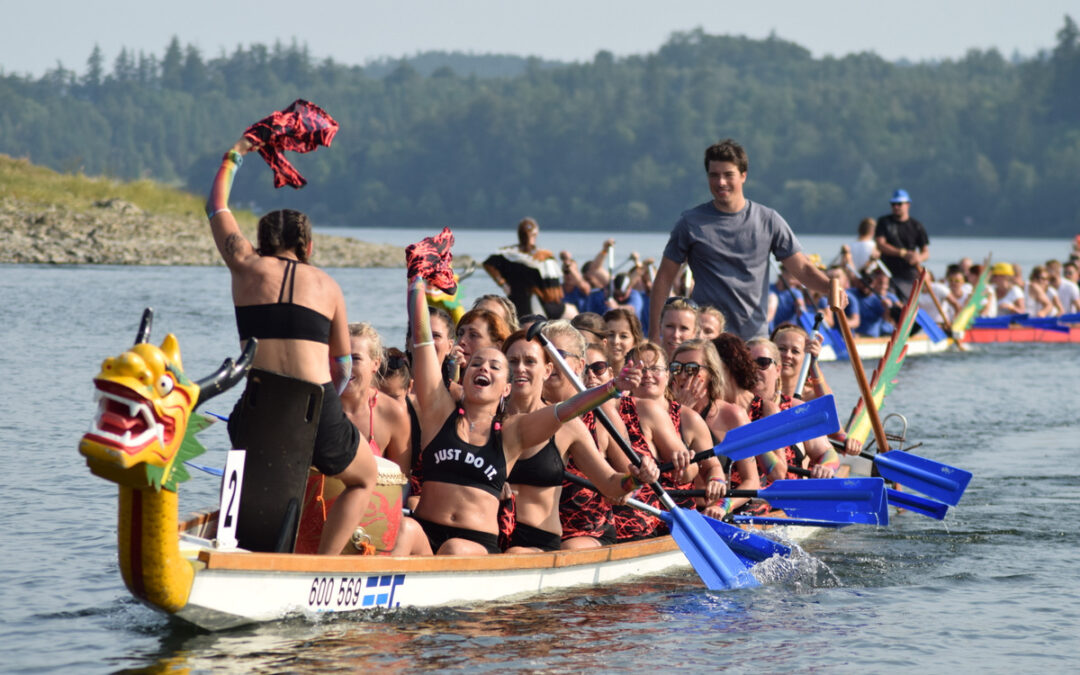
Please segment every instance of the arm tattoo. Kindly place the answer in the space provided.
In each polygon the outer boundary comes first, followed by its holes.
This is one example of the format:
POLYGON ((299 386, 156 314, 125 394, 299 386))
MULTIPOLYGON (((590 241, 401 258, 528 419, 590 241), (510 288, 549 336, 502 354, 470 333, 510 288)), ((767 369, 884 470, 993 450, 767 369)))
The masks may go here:
POLYGON ((244 237, 239 233, 234 232, 228 235, 223 243, 224 257, 228 260, 236 257, 244 237))

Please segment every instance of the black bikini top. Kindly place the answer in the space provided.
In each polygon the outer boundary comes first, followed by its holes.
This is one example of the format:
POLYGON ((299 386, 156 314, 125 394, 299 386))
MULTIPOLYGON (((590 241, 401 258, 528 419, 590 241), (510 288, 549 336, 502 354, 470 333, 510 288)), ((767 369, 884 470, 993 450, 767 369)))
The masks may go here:
POLYGON ((433 481, 478 488, 500 499, 507 476, 505 457, 502 446, 498 423, 494 423, 487 443, 480 447, 461 440, 456 430, 457 420, 464 412, 458 407, 448 418, 437 434, 422 452, 422 474, 424 482, 433 481))
POLYGON ((311 308, 293 303, 293 296, 297 261, 289 258, 278 258, 286 262, 285 270, 277 302, 255 305, 235 306, 235 313, 237 326, 240 339, 245 340, 252 338, 267 339, 289 339, 306 340, 328 344, 330 339, 331 319, 311 308), (288 296, 286 300, 286 289, 288 285, 288 296))
POLYGON ((563 482, 563 472, 566 467, 553 436, 539 451, 530 457, 521 459, 516 462, 507 479, 509 483, 541 487, 561 486, 563 482))

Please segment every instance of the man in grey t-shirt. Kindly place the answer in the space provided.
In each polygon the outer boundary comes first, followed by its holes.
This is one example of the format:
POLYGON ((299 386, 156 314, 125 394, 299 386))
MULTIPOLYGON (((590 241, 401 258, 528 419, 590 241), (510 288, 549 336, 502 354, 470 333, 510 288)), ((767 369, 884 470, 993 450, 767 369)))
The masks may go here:
MULTIPOLYGON (((733 140, 727 139, 706 149, 704 162, 713 199, 683 213, 672 232, 655 279, 650 299, 650 338, 657 340, 659 333, 661 313, 680 265, 686 261, 694 275, 695 283, 692 299, 697 303, 715 306, 725 315, 729 331, 746 339, 765 334, 767 329, 765 304, 769 285, 769 254, 775 255, 794 276, 812 290, 825 294, 829 292, 829 278, 807 259, 787 222, 774 210, 746 199, 742 193, 749 166, 745 150, 733 140)), ((841 294, 841 304, 846 305, 846 294, 841 294)))

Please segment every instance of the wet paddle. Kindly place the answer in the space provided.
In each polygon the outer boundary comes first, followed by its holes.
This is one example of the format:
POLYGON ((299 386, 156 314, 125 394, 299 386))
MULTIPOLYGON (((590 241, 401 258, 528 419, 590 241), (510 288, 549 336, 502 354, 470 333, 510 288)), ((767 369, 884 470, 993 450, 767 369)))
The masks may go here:
MULTIPOLYGON (((890 488, 886 488, 886 498, 889 505, 931 517, 939 520, 943 519, 948 509, 948 505, 929 499, 890 488)), ((808 478, 812 477, 812 472, 802 467, 788 465, 788 472, 808 478)))
POLYGON ((783 517, 761 516, 757 516, 746 514, 737 514, 730 516, 733 522, 737 524, 758 525, 791 526, 799 526, 833 528, 837 529, 849 526, 853 524, 849 522, 843 522, 783 517))
POLYGON ((902 451, 891 451, 872 455, 865 452, 860 453, 861 457, 872 460, 881 476, 893 482, 901 484, 936 500, 954 506, 958 503, 972 477, 971 472, 902 451))
POLYGON ((943 520, 949 508, 946 504, 916 495, 889 488, 886 493, 889 505, 939 520, 943 520))
MULTIPOLYGON (((778 480, 765 488, 757 490, 729 490, 728 497, 761 498, 792 517, 866 524, 888 525, 888 505, 885 495, 884 481, 880 478, 833 478, 829 479, 814 479, 778 480)), ((671 490, 670 494, 677 497, 690 497, 703 496, 704 490, 671 490)))
MULTIPOLYGON (((722 441, 710 450, 704 450, 696 454, 691 461, 696 463, 714 456, 723 456, 735 461, 752 457, 800 442, 833 433, 841 429, 834 398, 832 394, 798 405, 728 431, 722 441)), ((673 467, 671 463, 660 464, 661 472, 670 471, 673 467)))
MULTIPOLYGON (((749 571, 743 562, 719 536, 698 512, 678 507, 657 481, 650 485, 667 510, 665 519, 674 539, 695 570, 710 590, 756 586, 760 584, 749 571)), ((586 388, 559 352, 541 332, 544 322, 537 322, 528 330, 527 338, 538 340, 565 377, 581 392, 586 388)), ((631 463, 640 467, 641 459, 620 434, 601 408, 595 408, 596 418, 618 444, 631 463)))
MULTIPOLYGON (((786 556, 791 553, 791 548, 762 536, 752 533, 730 524, 703 515, 704 519, 744 562, 749 562, 749 566, 777 555, 786 556)), ((663 518, 664 512, 651 505, 629 497, 625 502, 631 506, 663 518)), ((598 490, 589 480, 564 470, 564 479, 595 491, 598 490)))

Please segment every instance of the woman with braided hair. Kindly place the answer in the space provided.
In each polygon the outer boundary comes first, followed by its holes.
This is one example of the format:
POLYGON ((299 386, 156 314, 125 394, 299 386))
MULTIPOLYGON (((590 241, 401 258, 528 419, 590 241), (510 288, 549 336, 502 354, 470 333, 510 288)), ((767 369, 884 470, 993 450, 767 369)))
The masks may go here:
MULTIPOLYGON (((257 148, 244 137, 226 153, 215 178, 206 207, 216 245, 230 272, 237 327, 242 344, 253 338, 260 340, 252 367, 322 385, 323 400, 312 462, 319 471, 342 481, 346 487, 329 511, 317 552, 321 554, 341 554, 368 504, 378 474, 368 443, 344 413, 339 397, 351 375, 351 348, 344 299, 340 287, 328 274, 308 263, 312 251, 311 226, 307 216, 295 210, 279 210, 263 215, 258 224, 258 248, 245 238, 227 205, 233 179, 247 152, 257 148)), ((234 448, 246 447, 247 428, 258 422, 245 418, 247 391, 229 418, 228 429, 234 448)))

